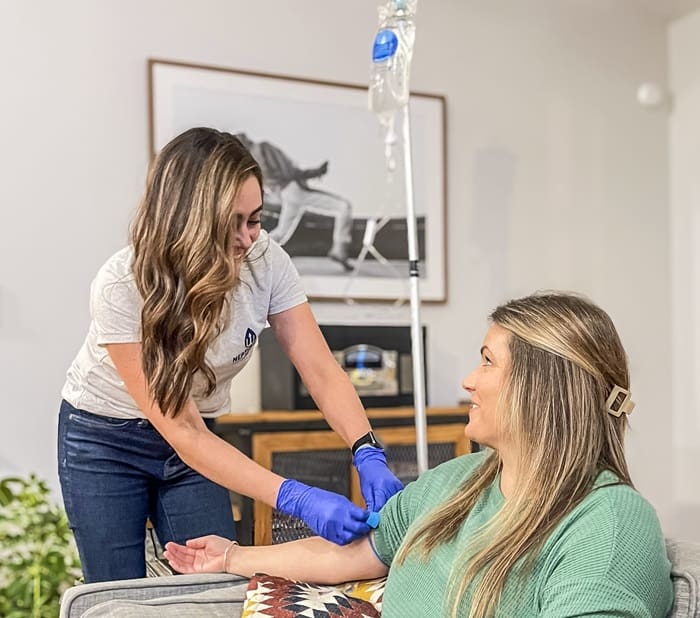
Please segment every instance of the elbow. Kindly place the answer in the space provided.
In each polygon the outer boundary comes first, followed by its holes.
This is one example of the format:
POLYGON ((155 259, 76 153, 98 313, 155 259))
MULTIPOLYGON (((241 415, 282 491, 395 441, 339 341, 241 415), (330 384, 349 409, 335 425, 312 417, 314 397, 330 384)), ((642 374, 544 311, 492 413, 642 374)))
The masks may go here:
POLYGON ((194 451, 185 447, 181 448, 177 448, 173 447, 176 454, 183 463, 190 468, 198 471, 198 467, 194 451))
POLYGON ((210 432, 203 423, 201 428, 187 425, 178 428, 170 432, 170 435, 164 436, 179 458, 188 466, 194 469, 198 469, 198 459, 197 454, 201 452, 201 443, 203 436, 210 432))

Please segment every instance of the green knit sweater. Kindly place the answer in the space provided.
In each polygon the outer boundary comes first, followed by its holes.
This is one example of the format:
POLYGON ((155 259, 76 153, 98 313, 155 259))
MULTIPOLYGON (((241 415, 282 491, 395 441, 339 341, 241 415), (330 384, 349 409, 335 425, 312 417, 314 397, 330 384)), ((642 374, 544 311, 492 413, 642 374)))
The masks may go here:
MULTIPOLYGON (((599 475, 591 492, 576 508, 563 519, 545 542, 527 579, 518 586, 513 576, 506 581, 496 616, 504 618, 599 616, 623 618, 664 618, 671 609, 673 592, 663 536, 654 510, 648 502, 629 486, 617 484, 615 475, 606 471, 599 475)), ((472 534, 495 514, 505 502, 497 478, 479 499, 453 541, 432 551, 426 564, 413 555, 401 565, 391 566, 385 590, 382 618, 425 618, 450 616, 446 595, 452 562, 466 546, 472 534)), ((486 453, 477 453, 452 460, 424 474, 389 501, 381 511, 381 523, 373 534, 374 549, 383 562, 390 565, 409 528, 423 515, 450 496, 460 484, 484 462, 486 453)), ((469 588, 460 608, 460 616, 467 616, 471 593, 469 588)))

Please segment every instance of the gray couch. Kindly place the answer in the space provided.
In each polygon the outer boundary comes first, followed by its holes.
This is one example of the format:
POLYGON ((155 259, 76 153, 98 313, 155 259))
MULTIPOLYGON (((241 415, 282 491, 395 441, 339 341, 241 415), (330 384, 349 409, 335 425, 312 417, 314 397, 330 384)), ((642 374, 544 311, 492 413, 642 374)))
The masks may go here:
MULTIPOLYGON (((133 618, 180 617, 233 618, 241 615, 247 584, 246 579, 224 574, 182 575, 80 585, 67 590, 61 601, 60 618, 133 618)), ((675 592, 674 608, 668 618, 700 618, 700 543, 693 543, 667 540, 668 555, 672 563, 672 573, 675 592)))
POLYGON ((199 574, 195 575, 179 575, 77 585, 67 590, 61 600, 60 618, 104 618, 108 616, 118 618, 194 617, 207 618, 235 618, 241 615, 248 579, 226 574, 199 574))

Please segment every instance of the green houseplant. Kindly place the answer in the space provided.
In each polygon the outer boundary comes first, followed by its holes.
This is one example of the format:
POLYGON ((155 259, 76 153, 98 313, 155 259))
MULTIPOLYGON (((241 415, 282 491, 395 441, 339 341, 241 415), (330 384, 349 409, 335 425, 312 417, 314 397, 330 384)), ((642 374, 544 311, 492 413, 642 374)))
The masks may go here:
POLYGON ((32 474, 26 479, 12 477, 0 480, 0 616, 11 618, 46 618, 58 616, 60 595, 80 577, 80 566, 73 538, 64 511, 52 502, 47 485, 32 474))

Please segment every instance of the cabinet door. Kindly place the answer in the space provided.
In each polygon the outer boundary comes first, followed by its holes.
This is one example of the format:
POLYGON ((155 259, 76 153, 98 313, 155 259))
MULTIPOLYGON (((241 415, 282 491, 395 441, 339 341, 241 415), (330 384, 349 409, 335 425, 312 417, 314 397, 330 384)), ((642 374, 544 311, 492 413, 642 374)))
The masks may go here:
MULTIPOLYGON (((354 502, 364 507, 357 474, 352 464, 351 453, 340 437, 329 431, 257 433, 252 438, 253 458, 261 465, 285 477, 294 479, 350 497, 354 502)), ((312 531, 299 519, 282 514, 263 503, 256 501, 253 508, 254 526, 254 541, 256 545, 274 544, 313 535, 312 531)), ((404 483, 414 480, 417 476, 415 440, 415 427, 386 427, 373 430, 385 447, 389 466, 404 483)), ((429 467, 434 467, 452 458, 470 452, 470 444, 464 435, 464 423, 427 426, 429 467)))

